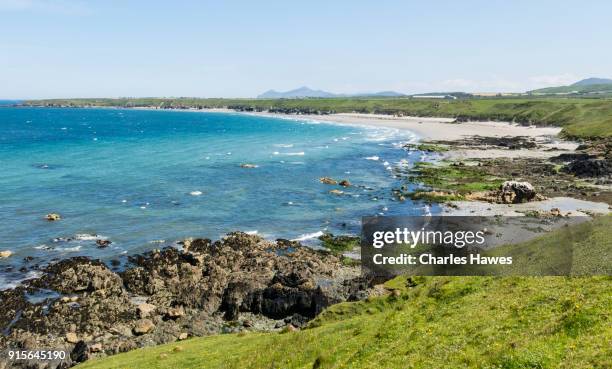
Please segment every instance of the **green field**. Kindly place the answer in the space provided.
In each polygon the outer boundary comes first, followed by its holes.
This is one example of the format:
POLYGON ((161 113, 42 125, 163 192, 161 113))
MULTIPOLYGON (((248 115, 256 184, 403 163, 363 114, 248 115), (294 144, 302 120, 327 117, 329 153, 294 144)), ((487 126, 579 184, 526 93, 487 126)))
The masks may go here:
POLYGON ((351 112, 389 114, 430 117, 452 117, 461 120, 484 120, 511 121, 523 124, 550 125, 563 127, 563 134, 568 137, 583 138, 608 137, 612 136, 612 99, 550 98, 499 98, 444 100, 431 99, 423 100, 411 98, 328 98, 296 99, 209 99, 187 98, 123 98, 121 99, 86 99, 40 100, 26 101, 26 105, 146 107, 199 108, 215 108, 224 107, 254 110, 276 110, 306 113, 346 113, 351 112))
MULTIPOLYGON (((309 324, 308 328, 295 332, 265 333, 244 333, 197 338, 156 347, 142 349, 83 364, 79 368, 376 368, 431 368, 550 369, 612 368, 612 326, 610 322, 612 310, 612 278, 608 276, 591 277, 398 277, 385 283, 385 287, 395 293, 358 302, 342 303, 330 307, 309 324)), ((609 268, 603 250, 609 251, 611 240, 612 216, 599 217, 589 226, 575 226, 575 235, 584 239, 577 247, 582 248, 575 256, 573 269, 580 273, 595 262, 594 268, 609 268)), ((544 246, 544 257, 564 233, 549 233, 536 242, 525 243, 519 253, 536 254, 544 246)))

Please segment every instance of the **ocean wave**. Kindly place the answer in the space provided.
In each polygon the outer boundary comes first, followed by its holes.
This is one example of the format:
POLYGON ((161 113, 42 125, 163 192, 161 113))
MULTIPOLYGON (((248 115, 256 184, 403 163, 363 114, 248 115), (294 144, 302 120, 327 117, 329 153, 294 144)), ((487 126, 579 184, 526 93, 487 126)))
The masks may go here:
POLYGON ((82 245, 76 245, 78 246, 70 247, 61 247, 55 248, 56 251, 65 252, 79 252, 82 247, 82 245))
POLYGON ((276 151, 272 153, 274 154, 272 155, 277 155, 294 156, 304 156, 305 154, 305 152, 293 152, 281 153, 277 151, 276 151))
POLYGON ((199 196, 203 194, 201 191, 191 191, 189 194, 192 196, 199 196))
POLYGON ((368 156, 370 157, 365 157, 366 160, 370 160, 377 161, 381 158, 378 156, 368 156))
POLYGON ((107 237, 101 235, 93 234, 89 234, 85 233, 83 234, 75 234, 74 239, 74 240, 83 241, 102 240, 107 239, 107 237))
POLYGON ((12 289, 17 287, 23 282, 27 280, 41 277, 44 274, 40 271, 29 271, 22 275, 18 278, 8 280, 4 275, 0 274, 0 290, 12 289))
POLYGON ((324 232, 323 231, 320 231, 316 232, 303 234, 294 239, 290 240, 293 241, 305 241, 314 239, 318 239, 320 236, 324 235, 324 232))
POLYGON ((295 145, 291 144, 274 144, 275 147, 286 148, 291 148, 295 145))

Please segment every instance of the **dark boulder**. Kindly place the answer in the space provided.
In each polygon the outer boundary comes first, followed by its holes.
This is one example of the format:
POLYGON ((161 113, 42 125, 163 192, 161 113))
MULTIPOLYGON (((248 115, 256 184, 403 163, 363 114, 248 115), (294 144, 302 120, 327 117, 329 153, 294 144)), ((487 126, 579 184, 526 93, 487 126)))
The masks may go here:
POLYGON ((89 359, 89 348, 86 342, 82 340, 78 342, 77 343, 74 348, 70 353, 70 357, 73 362, 80 363, 85 361, 89 359))
POLYGON ((566 172, 573 174, 579 177, 606 177, 612 175, 612 161, 605 159, 591 159, 580 160, 576 160, 570 163, 563 168, 566 172))

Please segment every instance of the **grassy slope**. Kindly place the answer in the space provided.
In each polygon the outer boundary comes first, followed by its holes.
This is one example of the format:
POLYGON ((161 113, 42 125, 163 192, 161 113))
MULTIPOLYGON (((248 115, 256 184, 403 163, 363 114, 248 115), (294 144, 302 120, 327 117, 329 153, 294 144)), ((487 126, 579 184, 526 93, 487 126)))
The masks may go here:
POLYGON ((199 99, 191 98, 169 99, 143 98, 141 99, 83 99, 30 101, 25 104, 38 105, 50 104, 70 106, 94 105, 99 106, 163 106, 186 107, 246 107, 258 109, 299 109, 311 111, 380 113, 385 114, 398 114, 418 116, 457 117, 474 120, 494 120, 562 126, 566 135, 578 137, 612 137, 612 99, 567 99, 563 98, 501 99, 420 100, 403 98, 348 98, 314 99, 199 99))
MULTIPOLYGON (((234 334, 200 338, 131 352, 85 363, 80 368, 374 368, 493 368, 499 369, 544 368, 612 368, 612 326, 610 322, 612 307, 612 277, 593 277, 417 277, 410 279, 399 277, 386 283, 388 288, 398 290, 400 294, 332 306, 311 323, 309 328, 298 332, 234 334)), ((598 218, 591 228, 577 229, 584 237, 581 247, 588 248, 595 243, 609 244, 612 216, 598 218)), ((587 263, 602 257, 585 250, 576 255, 587 263)), ((553 244, 558 235, 548 234, 532 246, 553 244)))

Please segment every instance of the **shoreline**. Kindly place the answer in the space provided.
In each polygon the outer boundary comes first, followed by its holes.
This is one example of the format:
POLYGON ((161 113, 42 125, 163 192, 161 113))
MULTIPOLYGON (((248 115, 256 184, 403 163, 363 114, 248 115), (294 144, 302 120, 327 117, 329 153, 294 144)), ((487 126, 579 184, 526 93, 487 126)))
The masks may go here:
MULTIPOLYGON (((237 232, 229 238, 212 243, 207 239, 186 240, 178 247, 131 255, 129 268, 119 272, 91 258, 65 258, 46 267, 40 276, 25 282, 19 287, 0 291, 8 306, 4 319, 11 335, 0 337, 0 347, 39 345, 60 347, 76 358, 73 363, 95 357, 108 356, 142 347, 181 341, 187 338, 226 333, 291 331, 304 327, 325 308, 342 301, 361 300, 384 293, 361 278, 359 268, 346 262, 347 257, 341 252, 322 252, 289 240, 269 241, 258 236, 237 232), (283 308, 267 308, 280 300, 284 302, 283 308), (46 291, 58 291, 57 295, 35 295, 46 291), (223 248, 224 253, 217 253, 215 244, 223 248), (34 304, 29 298, 43 298, 34 304), (86 321, 80 311, 89 312, 86 321), (203 275, 202 270, 209 270, 211 275, 203 275), (265 304, 253 303, 262 298, 265 304), (107 311, 100 311, 97 306, 103 306, 107 311), (265 264, 252 260, 263 259, 265 264), (225 254, 233 255, 226 261, 225 254)), ((533 163, 540 163, 560 154, 576 153, 576 147, 554 137, 561 129, 546 127, 530 127, 498 122, 476 122, 454 123, 444 118, 391 117, 363 114, 299 115, 239 112, 227 109, 179 110, 177 111, 243 114, 295 120, 309 120, 327 123, 405 129, 417 134, 419 143, 404 149, 420 151, 436 168, 488 168, 485 160, 528 160, 533 163), (487 136, 501 139, 483 145, 474 138, 487 136), (505 147, 505 140, 517 139, 517 148, 505 147)), ((463 201, 439 201, 443 215, 499 215, 530 216, 526 212, 556 216, 608 214, 609 205, 559 196, 520 204, 494 203, 468 198, 463 201)), ((418 181, 420 177, 412 172, 398 172, 402 181, 418 181)), ((498 174, 505 179, 514 179, 511 168, 498 174)), ((445 173, 436 173, 437 179, 445 173)))
POLYGON ((327 123, 378 128, 391 128, 408 130, 416 134, 420 140, 455 140, 475 135, 500 137, 505 136, 545 137, 556 136, 561 132, 562 127, 542 126, 526 126, 509 122, 483 121, 472 121, 457 123, 455 118, 433 117, 397 116, 378 114, 356 113, 314 114, 291 114, 264 112, 248 112, 225 108, 179 109, 162 109, 146 107, 122 108, 108 107, 112 109, 192 112, 198 113, 226 113, 295 120, 312 121, 327 123))
MULTIPOLYGON (((559 127, 545 127, 523 126, 507 122, 497 122, 489 121, 456 123, 456 119, 446 118, 420 117, 396 117, 377 114, 345 113, 322 115, 296 115, 273 113, 255 113, 247 112, 243 114, 271 117, 280 117, 287 116, 295 119, 312 120, 322 122, 372 127, 381 127, 408 130, 414 133, 422 140, 455 140, 474 135, 502 137, 500 136, 523 136, 532 137, 555 136, 562 131, 559 127)), ((214 112, 223 112, 219 110, 214 112)))
MULTIPOLYGON (((499 160, 509 160, 513 161, 530 160, 536 163, 543 163, 562 154, 573 155, 579 147, 578 143, 558 138, 561 127, 545 127, 527 126, 506 122, 497 122, 489 121, 456 123, 455 119, 426 117, 398 117, 376 114, 348 113, 320 115, 271 113, 267 112, 240 112, 229 109, 210 109, 209 112, 228 113, 235 113, 283 119, 308 120, 326 123, 371 127, 382 127, 408 130, 417 135, 416 140, 421 143, 442 142, 448 147, 447 151, 430 153, 427 158, 437 163, 451 163, 456 166, 466 161, 472 161, 480 166, 482 161, 499 160), (484 137, 491 137, 503 139, 518 139, 533 142, 534 147, 528 148, 510 149, 493 144, 481 146, 468 141, 484 137)), ((472 198, 457 201, 441 202, 441 215, 462 216, 476 213, 489 215, 516 216, 535 213, 547 213, 560 208, 563 214, 576 216, 603 215, 610 213, 610 204, 603 201, 591 201, 575 197, 562 192, 560 195, 523 204, 497 204, 472 198)), ((512 172, 505 175, 511 176, 512 172)))

